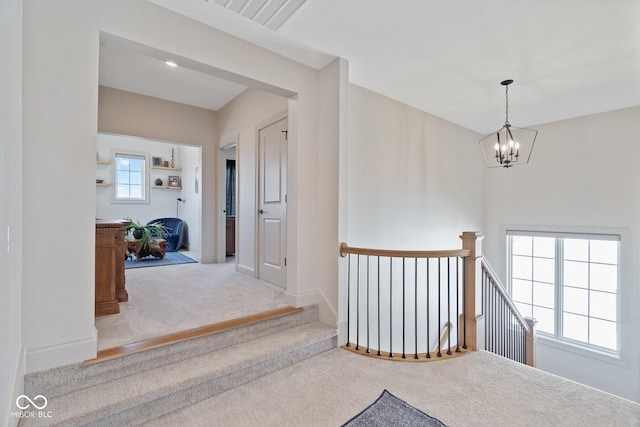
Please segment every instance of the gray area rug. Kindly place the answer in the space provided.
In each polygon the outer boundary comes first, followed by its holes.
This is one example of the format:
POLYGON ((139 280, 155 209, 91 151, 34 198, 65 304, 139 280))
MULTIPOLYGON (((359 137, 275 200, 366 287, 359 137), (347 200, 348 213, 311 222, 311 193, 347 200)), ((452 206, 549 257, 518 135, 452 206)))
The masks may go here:
POLYGON ((136 262, 135 257, 125 260, 125 266, 126 269, 172 265, 177 264, 196 263, 197 261, 184 255, 179 252, 167 252, 164 258, 160 259, 152 256, 144 257, 140 262, 136 262))
POLYGON ((342 426, 356 427, 363 426, 371 427, 376 426, 384 427, 391 426, 422 427, 447 427, 441 421, 428 415, 395 396, 385 389, 378 399, 373 403, 342 426))

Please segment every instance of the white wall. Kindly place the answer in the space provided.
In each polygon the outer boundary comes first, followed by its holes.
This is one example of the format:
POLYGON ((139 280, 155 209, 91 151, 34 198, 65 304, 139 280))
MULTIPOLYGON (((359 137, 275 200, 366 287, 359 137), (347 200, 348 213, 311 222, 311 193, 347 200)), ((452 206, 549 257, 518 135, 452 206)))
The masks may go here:
POLYGON ((622 110, 535 126, 539 133, 530 164, 509 169, 487 169, 485 175, 485 227, 484 253, 503 281, 505 273, 505 230, 508 226, 535 227, 552 231, 599 231, 614 228, 623 232, 622 249, 621 313, 622 319, 621 361, 592 357, 563 345, 557 346, 543 339, 538 339, 536 364, 540 368, 640 402, 640 251, 640 187, 638 129, 640 118, 640 106, 622 110))
POLYGON ((202 216, 202 182, 201 149, 198 147, 180 146, 181 160, 182 169, 181 173, 182 183, 182 189, 179 195, 172 196, 174 208, 170 217, 175 216, 176 198, 179 197, 183 199, 178 208, 179 217, 184 221, 186 229, 185 241, 184 243, 186 247, 196 258, 201 259, 202 234, 201 230, 202 216))
MULTIPOLYGON (((238 156, 236 165, 238 177, 237 184, 237 202, 236 223, 238 240, 236 242, 236 260, 239 270, 254 277, 256 273, 255 245, 256 229, 256 208, 257 133, 256 126, 261 122, 288 109, 288 99, 255 89, 248 89, 218 111, 219 143, 221 147, 237 136, 237 148, 238 156)), ((223 205, 220 209, 225 210, 223 205)))
POLYGON ((22 76, 22 1, 18 0, 0 1, 0 50, 3 59, 0 63, 0 141, 0 163, 3 178, 0 184, 0 242, 0 270, 2 274, 2 296, 0 300, 0 369, 0 425, 17 425, 19 418, 10 417, 10 411, 16 411, 15 400, 23 391, 24 357, 22 318, 22 221, 21 217, 22 205, 22 76))
POLYGON ((171 158, 171 149, 174 148, 176 166, 182 167, 179 145, 165 143, 123 135, 98 134, 96 140, 96 148, 100 159, 111 161, 110 165, 96 165, 96 178, 101 178, 112 185, 108 187, 96 186, 96 218, 105 219, 121 219, 125 217, 129 217, 136 221, 144 223, 156 218, 165 217, 175 217, 176 207, 176 197, 181 197, 181 191, 175 190, 153 189, 155 178, 163 179, 163 185, 167 185, 167 175, 181 175, 181 172, 175 172, 151 169, 149 164, 147 170, 149 176, 149 204, 131 204, 113 203, 115 165, 113 157, 115 152, 146 154, 151 164, 151 156, 161 157, 166 160, 171 158))
POLYGON ((318 280, 318 293, 324 304, 320 304, 320 320, 328 324, 339 326, 339 288, 334 284, 339 283, 339 270, 337 249, 339 245, 340 199, 329 195, 339 194, 341 179, 341 166, 342 145, 346 148, 349 115, 348 110, 348 61, 338 58, 319 72, 319 96, 323 101, 318 112, 318 125, 319 144, 324 150, 318 150, 316 165, 318 178, 316 184, 317 203, 314 211, 316 224, 321 225, 322 233, 317 243, 319 248, 318 255, 321 259, 312 273, 318 280))
MULTIPOLYGON (((24 311, 24 338, 27 349, 27 371, 34 371, 94 357, 96 352, 96 334, 94 324, 94 287, 95 145, 86 142, 94 141, 97 128, 99 35, 101 31, 175 54, 224 73, 226 77, 289 94, 297 94, 297 101, 289 101, 289 159, 296 166, 289 171, 288 235, 297 243, 289 247, 287 279, 290 286, 290 302, 299 306, 316 300, 306 297, 317 289, 317 279, 301 275, 315 268, 316 241, 322 232, 310 219, 316 202, 313 190, 317 178, 313 164, 321 147, 317 147, 318 73, 314 70, 141 0, 88 0, 81 2, 70 0, 30 0, 24 6, 23 92, 24 148, 23 217, 25 252, 29 253, 30 268, 23 271, 24 311), (74 249, 74 269, 69 268, 68 250, 51 251, 42 241, 55 242, 56 247, 74 249), (65 184, 51 186, 52 177, 65 184), (63 167, 73 163, 74 168, 63 167)), ((203 201, 203 235, 214 228, 219 214, 216 200, 212 196, 210 203, 203 201)), ((216 180, 213 168, 205 168, 203 163, 203 190, 215 194, 216 180)), ((203 162, 217 162, 218 150, 212 146, 203 146, 203 162)), ((337 193, 322 195, 327 198, 337 197, 337 193)))
MULTIPOLYGON (((389 249, 420 249, 425 250, 458 249, 462 247, 461 232, 481 230, 482 221, 483 161, 477 142, 479 134, 360 87, 351 84, 349 94, 349 116, 346 161, 347 165, 346 192, 348 196, 341 204, 341 209, 346 206, 346 230, 341 230, 341 236, 346 235, 346 241, 350 246, 389 249)), ((402 277, 394 273, 394 314, 402 315, 402 277)), ((342 299, 346 301, 346 258, 342 261, 341 276, 342 299)), ((431 301, 436 307, 437 275, 431 274, 431 301)), ((394 346, 396 351, 401 346, 402 334, 395 334, 394 346)), ((382 307, 389 306, 388 293, 380 295, 382 307)), ((383 332, 381 350, 388 350, 387 334, 383 332)), ((435 341, 440 328, 434 323, 430 332, 435 341)), ((425 289, 420 288, 418 298, 425 302, 425 289)), ((341 322, 346 318, 346 305, 341 310, 341 322)), ((413 306, 412 296, 406 299, 408 308, 413 306)), ((413 336, 412 325, 408 325, 407 336, 413 336)), ((355 301, 355 287, 351 287, 351 300, 355 301)), ((341 343, 347 330, 341 325, 341 343)), ((353 321, 350 339, 355 336, 355 326, 353 321)), ((362 296, 366 298, 365 286, 361 286, 362 296)), ((402 320, 398 319, 395 325, 402 325, 402 320)), ((372 316, 372 326, 377 320, 372 316)), ((378 335, 373 329, 372 336, 378 335)))
POLYGON ((200 148, 124 135, 98 134, 96 140, 96 149, 99 159, 111 161, 109 165, 96 164, 96 178, 104 179, 110 186, 96 186, 96 218, 105 219, 121 219, 128 217, 143 224, 154 219, 168 217, 176 217, 177 198, 182 198, 185 202, 179 204, 179 216, 187 223, 188 231, 185 242, 196 255, 200 255, 201 229, 200 213, 201 209, 201 193, 195 194, 194 185, 195 168, 200 166, 200 148), (115 152, 135 153, 147 155, 151 166, 152 157, 161 157, 163 161, 171 161, 172 150, 173 148, 175 166, 182 171, 170 171, 148 167, 149 183, 149 203, 133 204, 113 203, 115 165, 113 157, 115 152), (171 174, 181 177, 182 190, 153 188, 156 179, 161 179, 164 187, 168 185, 168 178, 171 174))
POLYGON ((480 230, 482 225, 482 209, 483 167, 481 154, 477 145, 477 133, 357 86, 351 85, 349 97, 348 202, 348 243, 353 246, 394 249, 457 249, 463 246, 459 236, 462 232, 480 230))

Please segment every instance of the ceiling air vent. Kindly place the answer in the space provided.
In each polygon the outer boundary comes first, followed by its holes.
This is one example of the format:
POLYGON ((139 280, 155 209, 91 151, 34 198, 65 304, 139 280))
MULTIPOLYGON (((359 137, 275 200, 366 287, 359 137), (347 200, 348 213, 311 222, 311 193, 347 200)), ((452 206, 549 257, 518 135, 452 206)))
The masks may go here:
POLYGON ((272 30, 276 30, 293 15, 306 0, 212 0, 214 4, 221 6, 255 22, 272 30))

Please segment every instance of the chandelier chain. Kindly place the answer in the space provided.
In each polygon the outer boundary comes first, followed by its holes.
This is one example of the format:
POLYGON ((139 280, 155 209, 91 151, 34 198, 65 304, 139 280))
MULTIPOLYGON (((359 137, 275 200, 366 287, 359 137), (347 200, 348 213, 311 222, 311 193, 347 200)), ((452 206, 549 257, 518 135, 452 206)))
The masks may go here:
POLYGON ((506 102, 505 117, 505 125, 509 125, 509 108, 508 89, 509 85, 505 85, 505 98, 506 102))

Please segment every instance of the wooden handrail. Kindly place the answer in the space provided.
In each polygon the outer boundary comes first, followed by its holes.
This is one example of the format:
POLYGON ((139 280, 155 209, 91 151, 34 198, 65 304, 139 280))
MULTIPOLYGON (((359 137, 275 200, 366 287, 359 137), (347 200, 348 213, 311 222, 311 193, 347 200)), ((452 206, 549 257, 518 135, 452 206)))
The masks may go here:
POLYGON ((354 254, 383 257, 426 258, 466 257, 470 255, 471 251, 463 249, 449 250, 421 250, 398 250, 376 249, 352 247, 348 246, 348 244, 343 242, 340 246, 340 254, 343 258, 347 254, 354 254))
POLYGON ((501 284, 495 273, 483 256, 482 261, 482 267, 486 272, 493 283, 495 288, 500 295, 502 299, 509 307, 511 312, 517 320, 522 326, 526 331, 529 331, 529 325, 521 315, 519 311, 513 302, 511 298, 501 284))

